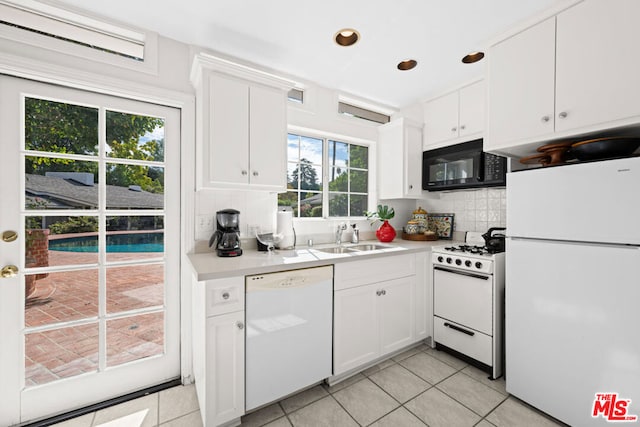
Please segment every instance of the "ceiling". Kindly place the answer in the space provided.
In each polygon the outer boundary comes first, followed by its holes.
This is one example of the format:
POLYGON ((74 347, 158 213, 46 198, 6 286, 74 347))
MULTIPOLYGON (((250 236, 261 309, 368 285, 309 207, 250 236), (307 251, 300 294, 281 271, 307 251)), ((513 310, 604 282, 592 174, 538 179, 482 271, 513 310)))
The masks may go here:
POLYGON ((161 0, 153 2, 124 0, 89 2, 85 0, 60 0, 63 3, 142 28, 151 30, 170 38, 232 56, 292 76, 390 107, 399 108, 427 98, 443 90, 482 75, 486 59, 475 64, 463 64, 460 58, 471 51, 483 49, 486 42, 515 24, 551 6, 560 0, 324 0, 320 1, 300 0, 161 0), (334 33, 343 28, 354 28, 360 32, 361 40, 352 47, 339 47, 333 40, 334 33), (406 59, 416 59, 419 66, 409 71, 396 70, 397 63, 406 59))

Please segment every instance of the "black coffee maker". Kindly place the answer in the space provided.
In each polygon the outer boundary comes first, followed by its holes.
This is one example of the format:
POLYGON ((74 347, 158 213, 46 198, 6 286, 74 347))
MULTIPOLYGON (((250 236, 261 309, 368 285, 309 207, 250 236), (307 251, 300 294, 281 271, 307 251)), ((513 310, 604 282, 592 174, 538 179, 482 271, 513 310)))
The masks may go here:
POLYGON ((217 229, 211 237, 209 241, 209 247, 215 246, 218 256, 223 257, 234 257, 242 255, 242 250, 240 246, 239 216, 240 212, 233 209, 227 209, 216 212, 217 229))

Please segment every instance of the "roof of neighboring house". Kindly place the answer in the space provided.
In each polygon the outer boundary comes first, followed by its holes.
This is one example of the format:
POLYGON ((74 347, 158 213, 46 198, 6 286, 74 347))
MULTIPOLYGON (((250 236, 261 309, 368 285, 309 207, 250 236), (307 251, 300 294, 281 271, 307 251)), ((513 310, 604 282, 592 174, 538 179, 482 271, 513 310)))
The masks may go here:
MULTIPOLYGON (((30 174, 26 174, 25 190, 28 204, 30 201, 36 209, 41 207, 57 209, 74 208, 97 209, 98 205, 98 185, 88 186, 68 178, 63 178, 30 174)), ((142 191, 136 191, 123 186, 106 185, 107 208, 114 209, 164 209, 164 195, 142 191)))

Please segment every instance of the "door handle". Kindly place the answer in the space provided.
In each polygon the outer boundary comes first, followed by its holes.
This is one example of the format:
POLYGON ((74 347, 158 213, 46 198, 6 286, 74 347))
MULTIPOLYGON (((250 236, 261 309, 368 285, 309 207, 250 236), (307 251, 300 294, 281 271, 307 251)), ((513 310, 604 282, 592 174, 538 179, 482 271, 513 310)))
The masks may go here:
POLYGON ((2 234, 2 240, 5 242, 11 242, 15 241, 18 237, 18 236, 17 232, 10 230, 6 231, 5 230, 2 234))
POLYGON ((3 267, 0 271, 0 277, 3 278, 11 278, 17 276, 19 270, 17 266, 13 265, 8 265, 3 267))

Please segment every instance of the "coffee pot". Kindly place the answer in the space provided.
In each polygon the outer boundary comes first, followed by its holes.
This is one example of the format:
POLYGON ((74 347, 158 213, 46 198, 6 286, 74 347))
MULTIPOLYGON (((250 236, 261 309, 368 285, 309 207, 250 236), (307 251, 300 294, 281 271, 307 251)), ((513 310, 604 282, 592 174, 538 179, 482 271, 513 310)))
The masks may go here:
POLYGON ((239 216, 240 212, 233 209, 227 209, 216 212, 216 220, 217 228, 209 240, 209 247, 215 246, 216 251, 218 256, 223 257, 234 257, 242 255, 242 250, 240 246, 239 216))

